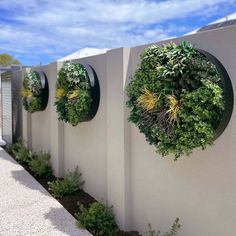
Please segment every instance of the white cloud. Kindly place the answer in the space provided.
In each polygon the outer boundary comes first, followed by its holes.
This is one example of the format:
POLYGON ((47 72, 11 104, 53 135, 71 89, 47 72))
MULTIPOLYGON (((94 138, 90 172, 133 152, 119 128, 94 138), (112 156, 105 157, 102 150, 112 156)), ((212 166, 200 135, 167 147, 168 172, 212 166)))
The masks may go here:
MULTIPOLYGON (((110 48, 124 46, 132 46, 155 41, 172 36, 175 27, 174 23, 164 28, 160 25, 165 21, 183 18, 194 15, 207 16, 207 14, 212 14, 223 4, 232 5, 236 3, 236 0, 167 0, 163 1, 135 0, 128 1, 122 0, 118 1, 114 0, 69 0, 65 1, 57 0, 0 0, 0 12, 2 12, 0 19, 0 51, 8 51, 22 56, 28 56, 33 55, 36 59, 48 54, 53 61, 57 56, 61 57, 79 49, 86 47, 110 48)), ((182 27, 179 31, 186 29, 182 27)))

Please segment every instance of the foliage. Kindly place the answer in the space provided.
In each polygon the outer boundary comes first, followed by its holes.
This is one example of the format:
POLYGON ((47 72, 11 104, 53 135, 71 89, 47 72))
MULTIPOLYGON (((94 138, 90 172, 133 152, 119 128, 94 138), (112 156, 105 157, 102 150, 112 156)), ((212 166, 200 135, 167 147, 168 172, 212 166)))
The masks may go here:
POLYGON ((18 151, 23 144, 24 146, 24 141, 20 139, 18 141, 12 144, 6 144, 5 149, 9 154, 13 154, 13 153, 18 151))
POLYGON ((95 236, 112 236, 117 235, 118 229, 115 220, 115 216, 114 216, 112 207, 109 206, 98 202, 94 202, 96 203, 91 204, 89 208, 87 209, 82 205, 78 205, 81 207, 80 208, 79 212, 75 215, 78 221, 78 226, 84 228, 85 228, 89 231, 95 236))
POLYGON ((42 107, 42 101, 43 97, 42 90, 42 86, 40 78, 38 73, 34 71, 32 71, 30 72, 25 74, 25 76, 23 80, 23 88, 21 92, 22 97, 23 101, 23 105, 25 109, 26 110, 31 113, 33 113, 37 111, 40 111, 42 107))
POLYGON ((78 167, 72 172, 68 171, 68 172, 62 180, 58 180, 50 182, 48 182, 49 187, 49 191, 51 192, 53 196, 57 198, 61 198, 64 196, 72 194, 74 192, 75 192, 80 189, 84 182, 81 180, 81 176, 82 174, 78 171, 78 167))
POLYGON ((203 55, 186 42, 177 45, 172 43, 162 46, 154 45, 146 49, 141 56, 141 62, 126 88, 128 98, 127 105, 131 110, 129 121, 135 124, 145 136, 149 143, 155 145, 157 152, 164 156, 171 154, 175 155, 175 160, 183 154, 190 154, 194 148, 199 147, 205 148, 207 145, 212 144, 215 132, 221 120, 224 109, 224 96, 220 76, 215 66, 203 55))
POLYGON ((27 163, 33 158, 33 154, 31 150, 26 147, 24 143, 19 143, 14 147, 13 152, 12 152, 15 157, 16 160, 20 163, 27 163))
MULTIPOLYGON (((171 227, 170 231, 165 233, 164 236, 173 236, 177 235, 178 232, 181 226, 179 222, 179 218, 176 218, 172 226, 171 227)), ((148 224, 148 231, 145 232, 145 236, 160 236, 161 232, 159 231, 156 232, 156 231, 152 229, 151 224, 148 224)))
POLYGON ((32 172, 34 172, 35 175, 41 177, 43 176, 48 177, 52 175, 52 168, 50 162, 50 155, 49 153, 41 152, 39 153, 34 155, 32 159, 28 162, 30 168, 32 172))
POLYGON ((58 80, 56 86, 56 100, 55 105, 59 116, 59 120, 70 123, 72 126, 76 126, 80 122, 84 121, 89 113, 92 101, 90 89, 90 83, 88 75, 86 70, 83 65, 74 63, 66 62, 60 70, 58 74, 58 80))
POLYGON ((1 55, 0 53, 0 66, 8 66, 16 64, 21 64, 21 62, 12 56, 6 53, 2 53, 1 55))

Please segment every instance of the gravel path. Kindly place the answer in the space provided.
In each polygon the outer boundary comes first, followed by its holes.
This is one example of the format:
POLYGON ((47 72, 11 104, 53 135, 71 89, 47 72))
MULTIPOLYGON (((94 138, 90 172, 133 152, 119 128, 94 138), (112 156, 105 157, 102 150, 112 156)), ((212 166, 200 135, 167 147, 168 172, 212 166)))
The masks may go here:
POLYGON ((91 236, 91 234, 86 231, 77 228, 75 220, 60 203, 50 196, 48 192, 26 171, 10 156, 0 147, 0 236, 76 236, 91 236))

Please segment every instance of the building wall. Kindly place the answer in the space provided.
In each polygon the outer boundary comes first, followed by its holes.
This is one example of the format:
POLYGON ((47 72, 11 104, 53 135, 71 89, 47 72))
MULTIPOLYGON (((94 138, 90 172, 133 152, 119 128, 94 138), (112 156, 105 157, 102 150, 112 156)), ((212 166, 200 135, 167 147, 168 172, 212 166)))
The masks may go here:
MULTIPOLYGON (((223 235, 234 236, 236 231, 236 173, 235 169, 236 163, 235 155, 236 151, 236 125, 235 108, 230 122, 223 134, 215 141, 214 145, 204 150, 197 149, 188 157, 182 157, 175 163, 171 157, 162 158, 155 153, 155 149, 146 142, 144 137, 133 124, 129 124, 127 120, 129 113, 125 106, 126 98, 124 91, 125 85, 135 70, 139 61, 139 56, 149 44, 128 49, 122 48, 111 50, 104 54, 77 60, 82 63, 89 63, 95 70, 99 79, 101 90, 101 99, 99 109, 95 118, 89 122, 84 122, 75 127, 58 122, 54 104, 55 85, 58 71, 63 63, 56 62, 42 68, 48 76, 50 89, 49 105, 45 111, 36 113, 31 116, 24 114, 23 119, 23 125, 24 137, 30 142, 31 138, 33 148, 50 150, 54 169, 57 176, 62 176, 67 169, 74 169, 77 165, 82 172, 85 183, 85 190, 99 200, 103 199, 114 206, 117 221, 121 228, 139 230, 142 234, 149 222, 154 228, 166 232, 176 217, 180 218, 182 226, 179 236, 219 236, 223 235)), ((198 48, 208 51, 220 60, 228 72, 233 84, 234 91, 236 91, 236 71, 235 67, 236 57, 236 46, 234 42, 236 37, 236 27, 232 26, 161 42, 159 44, 173 41, 178 43, 184 40, 194 44, 198 48)))

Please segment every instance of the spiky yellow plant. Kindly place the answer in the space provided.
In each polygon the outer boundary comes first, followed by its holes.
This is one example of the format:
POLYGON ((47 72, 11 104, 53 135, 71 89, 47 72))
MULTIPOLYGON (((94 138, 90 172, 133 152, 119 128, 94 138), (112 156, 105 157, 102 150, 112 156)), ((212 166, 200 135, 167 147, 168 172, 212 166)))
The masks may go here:
POLYGON ((74 90, 70 92, 69 91, 68 98, 68 99, 72 99, 78 96, 79 95, 79 91, 78 90, 74 90))
POLYGON ((65 90, 62 88, 60 88, 56 90, 56 98, 60 99, 61 98, 65 96, 66 94, 65 95, 65 90))
POLYGON ((33 96, 32 92, 28 89, 22 89, 21 93, 22 97, 26 97, 24 98, 28 97, 32 97, 33 96))
POLYGON ((144 109, 149 111, 150 110, 154 109, 156 107, 158 100, 159 102, 160 96, 157 96, 157 95, 146 88, 143 89, 143 94, 137 99, 138 105, 139 105, 144 108, 144 109))
POLYGON ((171 95, 167 96, 168 101, 168 105, 169 109, 168 108, 167 113, 169 113, 170 117, 170 123, 178 121, 178 112, 180 107, 180 103, 178 99, 174 95, 171 95))

